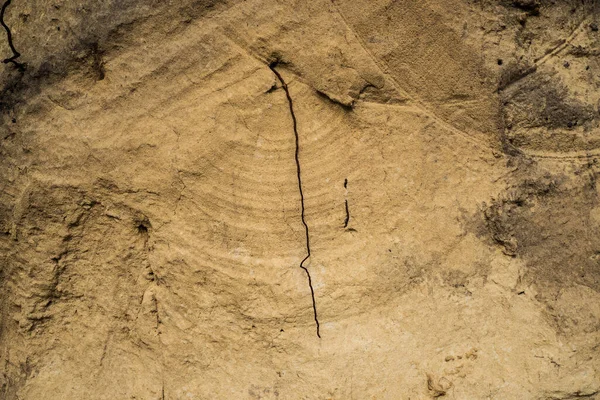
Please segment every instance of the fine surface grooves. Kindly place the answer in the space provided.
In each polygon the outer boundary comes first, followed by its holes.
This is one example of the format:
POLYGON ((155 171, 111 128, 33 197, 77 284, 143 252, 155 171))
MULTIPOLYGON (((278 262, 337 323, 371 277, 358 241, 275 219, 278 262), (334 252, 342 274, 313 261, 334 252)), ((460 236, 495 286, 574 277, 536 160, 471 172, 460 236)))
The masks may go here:
POLYGON ((288 101, 290 112, 293 122, 293 127, 295 138, 295 159, 297 170, 298 185, 301 203, 301 219, 305 229, 307 256, 300 262, 300 266, 306 273, 311 293, 317 335, 320 339, 320 330, 316 305, 315 295, 309 270, 303 265, 311 256, 310 244, 309 229, 305 219, 305 207, 301 176, 301 168, 299 160, 299 137, 297 129, 297 122, 293 108, 293 102, 286 83, 283 78, 275 68, 277 63, 271 63, 269 67, 281 83, 286 95, 288 101))
POLYGON ((0 14, 0 24, 3 26, 7 33, 7 37, 8 43, 10 48, 13 53, 12 57, 4 59, 3 63, 7 64, 8 63, 13 63, 20 71, 24 70, 24 64, 17 62, 16 59, 20 57, 20 53, 15 49, 12 38, 12 34, 9 28, 4 21, 4 16, 6 9, 10 4, 12 0, 7 0, 3 5, 0 14))

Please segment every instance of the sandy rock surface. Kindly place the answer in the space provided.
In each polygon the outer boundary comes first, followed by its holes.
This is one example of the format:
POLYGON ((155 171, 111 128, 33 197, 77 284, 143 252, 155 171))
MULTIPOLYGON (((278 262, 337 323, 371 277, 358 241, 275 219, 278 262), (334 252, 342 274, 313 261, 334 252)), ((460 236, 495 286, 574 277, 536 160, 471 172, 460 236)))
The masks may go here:
MULTIPOLYGON (((0 400, 119 399, 600 399, 600 184, 596 181, 600 168, 600 3, 593 0, 266 0, 90 1, 13 0, 2 15, 20 57, 1 66, 0 80, 0 400)), ((13 55, 7 39, 0 41, 2 58, 13 55)))

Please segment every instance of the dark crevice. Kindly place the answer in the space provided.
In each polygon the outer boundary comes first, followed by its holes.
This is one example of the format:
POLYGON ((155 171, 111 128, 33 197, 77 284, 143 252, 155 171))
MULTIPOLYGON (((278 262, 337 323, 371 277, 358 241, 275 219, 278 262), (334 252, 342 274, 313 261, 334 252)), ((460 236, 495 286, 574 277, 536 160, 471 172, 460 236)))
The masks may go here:
POLYGON ((533 16, 540 16, 540 2, 537 0, 517 0, 512 2, 511 6, 528 14, 528 15, 533 16))
POLYGON ((286 83, 280 73, 276 70, 277 62, 273 62, 268 66, 280 82, 286 94, 293 123, 293 127, 295 138, 295 159, 297 170, 297 177, 301 203, 301 219, 305 229, 306 245, 307 255, 300 263, 300 268, 304 270, 307 276, 312 299, 314 318, 316 325, 316 332, 318 337, 321 338, 315 297, 315 293, 313 288, 311 276, 309 270, 303 265, 311 256, 310 241, 309 228, 306 222, 305 215, 305 205, 301 175, 301 167, 299 159, 299 136, 297 128, 297 122, 293 107, 293 102, 286 83))
MULTIPOLYGON (((348 201, 346 197, 345 202, 345 208, 346 216, 344 222, 344 228, 347 228, 349 223, 350 218, 348 201)), ((346 178, 344 181, 344 188, 347 189, 347 185, 348 181, 346 178)))
POLYGON ((4 17, 6 9, 10 4, 12 0, 6 0, 1 9, 0 14, 0 23, 4 28, 6 30, 8 43, 10 48, 13 53, 12 57, 4 59, 3 63, 7 64, 8 63, 12 63, 21 71, 25 71, 25 64, 17 62, 16 59, 20 57, 20 53, 15 49, 12 38, 12 34, 10 29, 4 21, 4 17))
POLYGON ((138 224, 137 229, 139 234, 142 235, 147 235, 148 233, 148 227, 142 222, 138 224))
POLYGON ((348 103, 343 101, 324 91, 316 89, 316 93, 322 98, 335 104, 341 107, 345 110, 348 111, 352 111, 354 106, 354 100, 348 103))
POLYGON ((275 91, 276 89, 277 91, 277 85, 276 83, 272 83, 274 84, 264 93, 271 93, 275 91))
POLYGON ((348 201, 346 198, 345 202, 345 206, 346 216, 344 222, 344 228, 347 228, 349 223, 350 218, 349 211, 348 201))

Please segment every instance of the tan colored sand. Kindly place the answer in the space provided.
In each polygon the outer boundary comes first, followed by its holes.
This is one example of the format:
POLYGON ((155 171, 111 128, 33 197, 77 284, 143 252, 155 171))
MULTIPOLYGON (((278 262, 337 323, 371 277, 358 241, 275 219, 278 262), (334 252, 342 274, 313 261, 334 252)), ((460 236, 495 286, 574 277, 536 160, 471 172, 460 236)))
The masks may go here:
POLYGON ((125 399, 600 399, 600 206, 598 200, 600 44, 598 4, 592 1, 388 0, 177 2, 15 2, 8 7, 5 18, 28 70, 22 74, 9 64, 0 73, 3 84, 0 156, 1 400, 125 399), (312 255, 305 264, 310 273, 321 337, 317 337, 310 286, 300 263, 307 253, 301 210, 303 201, 312 255), (286 92, 272 68, 281 75, 294 106, 303 199, 299 193, 294 125, 286 92))

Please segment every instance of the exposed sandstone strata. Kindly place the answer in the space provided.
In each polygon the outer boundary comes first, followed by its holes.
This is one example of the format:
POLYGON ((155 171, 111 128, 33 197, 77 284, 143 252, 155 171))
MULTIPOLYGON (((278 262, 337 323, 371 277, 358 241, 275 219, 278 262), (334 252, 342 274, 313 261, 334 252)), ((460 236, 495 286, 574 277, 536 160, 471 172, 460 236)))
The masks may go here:
MULTIPOLYGON (((553 399, 600 398, 600 212, 598 183, 600 74, 600 7, 596 1, 481 0, 137 1, 81 1, 13 0, 3 15, 20 56, 0 70, 2 124, 0 130, 0 308, 0 399, 429 399, 553 399)), ((0 44, 2 58, 15 56, 7 41, 0 44)))

